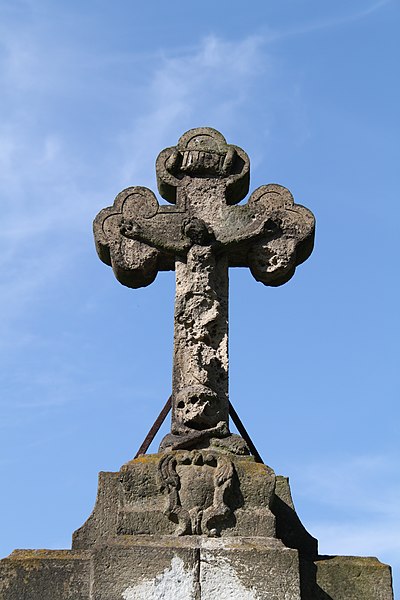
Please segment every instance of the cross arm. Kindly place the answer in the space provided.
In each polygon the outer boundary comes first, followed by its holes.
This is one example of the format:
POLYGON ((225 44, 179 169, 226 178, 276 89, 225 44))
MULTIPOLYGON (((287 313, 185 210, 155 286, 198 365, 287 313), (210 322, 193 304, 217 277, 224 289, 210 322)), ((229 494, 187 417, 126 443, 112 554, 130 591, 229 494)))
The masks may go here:
POLYGON ((213 246, 216 255, 227 254, 229 266, 247 266, 257 280, 269 286, 280 286, 292 277, 297 266, 306 260, 313 250, 315 219, 310 210, 295 202, 289 190, 277 184, 264 185, 254 191, 246 204, 238 204, 247 193, 249 181, 249 158, 241 148, 228 144, 220 133, 210 128, 197 128, 183 134, 176 145, 161 151, 156 162, 157 181, 160 193, 171 205, 160 205, 152 191, 143 187, 130 187, 118 194, 112 206, 101 211, 95 219, 94 230, 97 251, 102 261, 111 266, 118 280, 125 285, 134 288, 149 285, 155 278, 159 270, 174 270, 176 259, 185 257, 193 244, 213 246))
POLYGON ((229 266, 249 267, 255 279, 269 286, 278 286, 288 281, 293 275, 297 266, 306 260, 312 252, 314 242, 315 220, 311 211, 299 204, 295 204, 293 197, 288 188, 275 184, 269 184, 260 187, 253 192, 246 204, 227 208, 217 232, 217 237, 225 247, 229 258, 229 266))
POLYGON ((95 218, 93 226, 96 248, 99 258, 106 264, 112 267, 116 278, 123 284, 132 288, 136 288, 146 286, 153 282, 159 270, 174 270, 174 255, 179 245, 183 245, 181 240, 182 236, 177 234, 181 231, 182 215, 179 211, 179 207, 172 207, 160 206, 153 192, 145 187, 136 186, 127 188, 118 194, 112 206, 101 210, 95 218), (176 240, 175 245, 168 246, 167 240, 176 240), (167 217, 168 233, 166 235, 166 226, 162 220, 167 217), (168 212, 164 209, 169 209, 174 218, 168 219, 168 212))
POLYGON ((269 184, 256 189, 251 196, 248 203, 249 206, 268 215, 271 230, 265 235, 259 237, 251 247, 248 254, 248 265, 255 279, 269 286, 279 286, 287 282, 294 274, 297 266, 306 260, 310 255, 313 249, 315 230, 315 217, 310 210, 299 204, 295 204, 291 192, 285 187, 275 184, 269 184))

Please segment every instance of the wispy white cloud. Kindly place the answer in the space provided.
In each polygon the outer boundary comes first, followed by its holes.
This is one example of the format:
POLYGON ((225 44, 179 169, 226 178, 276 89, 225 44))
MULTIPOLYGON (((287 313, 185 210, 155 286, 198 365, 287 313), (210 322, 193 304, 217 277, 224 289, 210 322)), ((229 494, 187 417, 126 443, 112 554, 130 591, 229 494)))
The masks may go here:
MULTIPOLYGON (((0 80, 8 91, 9 101, 4 105, 8 120, 0 128, 0 183, 2 199, 2 262, 4 267, 19 258, 23 270, 23 254, 37 239, 50 243, 49 232, 56 230, 58 235, 69 228, 80 228, 83 221, 90 223, 93 210, 93 197, 105 182, 100 172, 96 188, 88 193, 85 181, 85 170, 76 158, 64 135, 45 127, 37 127, 36 122, 44 107, 32 101, 47 81, 51 81, 55 62, 50 55, 46 56, 40 44, 22 41, 17 37, 12 41, 6 36, 6 49, 0 72, 0 80), (30 96, 21 96, 21 90, 29 90, 30 96), (43 76, 36 76, 39 63, 43 76)), ((113 164, 122 166, 122 179, 125 184, 143 183, 143 176, 162 147, 176 140, 175 130, 181 131, 187 126, 214 123, 226 124, 234 121, 249 91, 249 86, 257 73, 261 70, 261 39, 252 37, 236 42, 229 42, 210 36, 195 49, 187 49, 173 56, 161 55, 148 85, 138 85, 131 90, 133 111, 138 87, 145 107, 121 132, 111 135, 111 147, 104 149, 104 153, 113 157, 113 164)), ((41 269, 32 269, 29 261, 25 263, 26 273, 15 271, 15 295, 28 299, 31 290, 38 287, 46 274, 46 264, 51 257, 47 247, 37 261, 43 260, 41 269), (26 274, 35 272, 36 286, 26 274), (25 284, 26 294, 20 293, 25 284)), ((8 289, 7 296, 13 296, 12 283, 8 278, 6 282, 8 289)), ((48 273, 54 273, 54 264, 49 264, 48 273)), ((43 104, 52 99, 44 95, 43 104)), ((63 266, 63 256, 58 263, 63 266)))
POLYGON ((366 16, 368 16, 379 10, 385 6, 392 3, 394 1, 392 0, 379 0, 379 1, 373 4, 356 14, 354 18, 362 18, 366 16))
POLYGON ((398 539, 398 532, 400 525, 400 517, 398 508, 400 503, 400 482, 397 476, 398 462, 394 456, 387 454, 376 456, 336 457, 335 462, 317 462, 301 468, 301 477, 297 480, 296 495, 314 508, 311 516, 308 520, 307 527, 320 541, 320 552, 330 554, 383 555, 395 554, 400 560, 400 545, 398 539))
POLYGON ((176 134, 192 127, 212 124, 222 130, 230 129, 239 118, 242 107, 252 92, 252 87, 257 79, 265 77, 271 67, 263 47, 263 39, 258 36, 251 36, 241 40, 227 41, 215 36, 210 36, 201 41, 198 47, 176 52, 174 56, 164 54, 159 57, 159 64, 155 69, 145 92, 148 102, 148 109, 132 122, 120 139, 120 143, 126 158, 122 168, 122 179, 127 184, 140 178, 143 183, 143 174, 163 147, 176 141, 176 134))
POLYGON ((315 463, 302 468, 301 495, 310 498, 318 498, 319 502, 334 507, 344 507, 361 511, 389 517, 398 513, 398 507, 400 503, 400 483, 388 476, 397 470, 397 462, 393 457, 386 455, 378 456, 356 456, 339 459, 333 463, 327 461, 315 463), (381 488, 380 493, 376 493, 377 482, 386 489, 381 488))
POLYGON ((289 27, 281 30, 277 30, 269 29, 265 35, 265 40, 269 42, 279 41, 283 39, 337 27, 353 23, 366 18, 377 12, 393 2, 393 0, 380 0, 363 9, 343 15, 328 17, 330 18, 319 19, 293 27, 289 27))
POLYGON ((376 556, 384 560, 383 556, 391 554, 392 560, 394 556, 397 563, 400 559, 400 548, 398 532, 400 524, 399 520, 382 522, 368 520, 361 523, 346 522, 344 523, 335 523, 317 520, 311 523, 313 535, 319 539, 319 550, 321 554, 329 554, 365 556, 376 556))
MULTIPOLYGON (((63 104, 59 105, 60 90, 72 96, 77 93, 74 82, 81 86, 87 68, 100 69, 101 60, 83 53, 78 62, 74 54, 82 49, 71 48, 71 55, 60 47, 55 57, 32 32, 11 39, 5 34, 6 46, 0 65, 0 85, 7 90, 7 97, 0 100, 5 118, 0 126, 0 191, 2 210, 2 227, 0 233, 0 355, 5 363, 13 365, 11 371, 3 369, 1 385, 4 403, 1 407, 3 430, 18 429, 33 418, 33 414, 62 411, 64 405, 93 392, 81 372, 73 372, 65 362, 60 340, 52 333, 41 333, 34 319, 48 303, 49 292, 70 275, 72 267, 86 258, 80 255, 82 245, 72 243, 83 231, 85 241, 90 234, 90 223, 99 207, 98 198, 102 198, 103 206, 113 201, 111 190, 128 185, 154 185, 155 174, 151 166, 161 148, 174 143, 184 130, 201 125, 213 125, 223 131, 235 125, 257 79, 269 73, 270 67, 260 37, 250 37, 231 42, 212 35, 193 47, 177 49, 141 59, 148 65, 145 80, 132 79, 121 91, 130 107, 126 122, 109 125, 104 137, 109 142, 99 153, 96 139, 85 139, 85 128, 79 137, 89 156, 92 148, 108 167, 107 171, 96 165, 96 176, 90 179, 89 164, 80 161, 69 136, 70 120, 63 104), (70 90, 60 76, 72 63, 80 75, 69 80, 70 90), (24 362, 31 352, 51 359, 48 364, 24 362), (60 111, 59 120, 48 120, 44 114, 47 110, 60 111)), ((108 56, 108 64, 126 63, 126 56, 108 56)), ((120 99, 111 98, 109 110, 118 112, 120 99)), ((136 395, 145 398, 152 392, 139 390, 136 395)), ((131 384, 127 395, 134 394, 131 384)))

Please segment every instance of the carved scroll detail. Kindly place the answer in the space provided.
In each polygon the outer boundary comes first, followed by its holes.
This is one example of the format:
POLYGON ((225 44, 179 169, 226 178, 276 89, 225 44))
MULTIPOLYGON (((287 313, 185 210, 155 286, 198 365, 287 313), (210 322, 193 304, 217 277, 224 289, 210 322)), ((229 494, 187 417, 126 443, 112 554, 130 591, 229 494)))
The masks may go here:
POLYGON ((228 495, 232 485, 234 474, 234 465, 228 456, 221 453, 194 450, 190 452, 171 452, 162 457, 159 464, 159 471, 162 489, 168 493, 168 501, 164 512, 170 520, 178 524, 174 535, 202 534, 212 537, 218 536, 232 513, 228 495))

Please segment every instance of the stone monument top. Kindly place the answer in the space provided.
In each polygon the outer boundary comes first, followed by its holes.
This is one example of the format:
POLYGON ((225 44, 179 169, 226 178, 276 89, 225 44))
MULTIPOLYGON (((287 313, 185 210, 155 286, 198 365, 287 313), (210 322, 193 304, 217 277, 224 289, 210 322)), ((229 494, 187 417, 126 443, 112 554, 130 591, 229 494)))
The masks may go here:
POLYGON ((269 286, 283 285, 292 277, 297 266, 308 258, 314 245, 314 217, 308 209, 294 202, 291 192, 279 185, 269 184, 256 189, 245 204, 240 204, 247 194, 249 185, 249 158, 241 148, 228 144, 220 133, 210 127, 188 130, 175 145, 160 152, 156 164, 159 194, 170 204, 160 204, 150 189, 134 186, 119 192, 112 207, 101 210, 94 222, 96 247, 101 260, 111 266, 120 283, 135 288, 152 284, 159 270, 176 270, 171 432, 162 440, 158 454, 143 454, 123 465, 118 472, 100 473, 97 501, 87 521, 73 535, 72 550, 16 551, 0 562, 0 598, 4 600, 195 600, 393 600, 390 568, 373 558, 319 556, 317 540, 308 533, 295 512, 287 477, 276 476, 272 469, 250 455, 251 439, 229 433, 229 414, 233 415, 228 393, 228 267, 248 267, 257 280, 269 286))
POLYGON ((94 221, 94 232, 97 250, 102 261, 111 266, 118 280, 125 285, 134 288, 149 285, 155 278, 159 270, 176 270, 176 281, 171 433, 163 440, 160 450, 207 447, 217 440, 236 452, 246 453, 247 447, 229 433, 228 421, 228 267, 248 267, 257 280, 269 286, 280 286, 292 277, 297 266, 308 258, 313 248, 314 232, 314 217, 309 210, 295 203, 289 190, 277 184, 263 185, 253 192, 246 204, 238 204, 248 193, 250 164, 247 154, 239 147, 228 144, 223 136, 214 129, 204 127, 191 130, 182 135, 176 146, 162 150, 156 161, 157 181, 160 195, 172 205, 160 205, 152 191, 143 187, 130 187, 118 194, 112 207, 102 210, 94 221))

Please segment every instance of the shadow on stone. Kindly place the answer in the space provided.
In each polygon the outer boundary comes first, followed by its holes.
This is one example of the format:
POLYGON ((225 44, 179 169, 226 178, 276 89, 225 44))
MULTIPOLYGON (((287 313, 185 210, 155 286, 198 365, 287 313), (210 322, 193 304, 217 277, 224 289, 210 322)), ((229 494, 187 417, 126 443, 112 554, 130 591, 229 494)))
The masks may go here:
POLYGON ((324 591, 317 583, 317 567, 314 562, 300 556, 299 567, 301 597, 302 600, 334 600, 331 596, 324 591))
POLYGON ((288 477, 277 476, 276 481, 276 485, 275 496, 272 504, 271 509, 276 518, 276 535, 289 548, 297 549, 302 557, 308 558, 310 560, 315 560, 318 555, 318 542, 305 528, 301 522, 294 508, 293 501, 291 496, 288 477))

